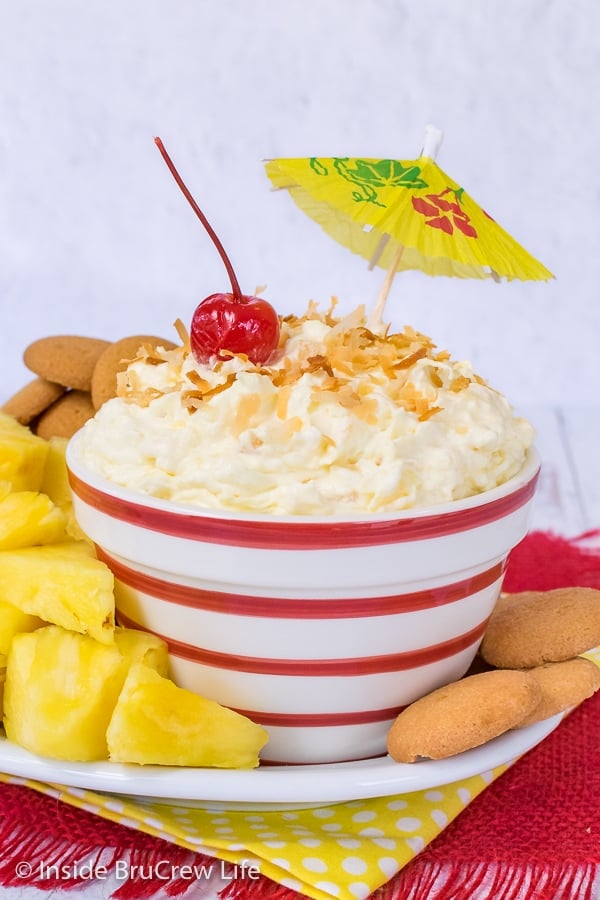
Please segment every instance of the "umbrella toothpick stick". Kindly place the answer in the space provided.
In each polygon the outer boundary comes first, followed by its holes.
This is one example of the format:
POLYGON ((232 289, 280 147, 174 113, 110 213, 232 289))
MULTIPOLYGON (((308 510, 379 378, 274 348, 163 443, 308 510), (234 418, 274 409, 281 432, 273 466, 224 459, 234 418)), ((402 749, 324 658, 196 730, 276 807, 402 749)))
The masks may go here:
MULTIPOLYGON (((377 298, 375 306, 369 320, 369 328, 376 333, 383 330, 383 314, 392 283, 404 252, 404 245, 400 245, 387 272, 385 280, 377 298)), ((427 125, 425 132, 424 144, 420 156, 435 160, 443 139, 443 132, 435 126, 427 125)), ((376 250, 371 267, 376 262, 387 242, 387 234, 376 250)))
POLYGON ((392 283, 404 251, 404 246, 401 244, 394 257, 392 263, 387 273, 383 284, 378 296, 368 323, 370 330, 377 333, 383 329, 383 313, 391 287, 392 283))

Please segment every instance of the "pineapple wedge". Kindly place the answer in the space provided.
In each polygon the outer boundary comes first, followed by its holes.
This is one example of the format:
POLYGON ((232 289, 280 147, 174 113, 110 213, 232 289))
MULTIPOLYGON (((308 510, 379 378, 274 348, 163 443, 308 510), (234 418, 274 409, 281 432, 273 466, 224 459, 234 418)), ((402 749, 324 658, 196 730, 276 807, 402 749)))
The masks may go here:
POLYGON ((87 636, 67 631, 55 625, 50 625, 28 634, 18 634, 13 638, 7 658, 4 692, 4 725, 7 738, 31 752, 51 758, 74 761, 93 761, 107 758, 106 729, 124 681, 129 664, 115 645, 101 644, 87 636))
POLYGON ((232 768, 252 768, 258 765, 258 753, 268 740, 268 734, 263 728, 242 715, 176 685, 142 663, 138 663, 131 666, 107 729, 107 741, 110 760, 129 763, 232 768))
POLYGON ((108 567, 94 556, 92 549, 86 542, 73 542, 0 552, 0 601, 7 602, 27 613, 76 632, 87 634, 104 644, 114 643, 114 578, 108 567))
POLYGON ((26 613, 9 603, 0 600, 0 654, 7 654, 12 640, 15 634, 19 633, 32 631, 48 623, 36 616, 26 613))
POLYGON ((68 509, 71 505, 71 494, 66 463, 66 448, 68 441, 65 437, 52 436, 47 442, 47 455, 41 490, 49 496, 57 506, 63 509, 68 509))
POLYGON ((0 550, 13 549, 44 544, 63 542, 69 538, 66 531, 67 516, 46 494, 29 491, 17 491, 9 494, 0 501, 0 550))
POLYGON ((0 481, 10 482, 12 491, 39 491, 42 483, 48 450, 47 442, 38 436, 34 435, 30 430, 5 413, 0 412, 0 481))
POLYGON ((48 451, 42 486, 42 491, 47 494, 58 507, 63 511, 67 518, 66 530, 68 536, 75 540, 89 540, 78 525, 73 512, 72 497, 68 477, 68 472, 66 462, 66 447, 69 439, 53 435, 48 441, 48 451))
POLYGON ((169 664, 168 647, 165 641, 155 635, 140 630, 117 626, 114 632, 114 639, 117 647, 130 664, 142 662, 155 670, 161 675, 167 677, 169 672, 169 664))

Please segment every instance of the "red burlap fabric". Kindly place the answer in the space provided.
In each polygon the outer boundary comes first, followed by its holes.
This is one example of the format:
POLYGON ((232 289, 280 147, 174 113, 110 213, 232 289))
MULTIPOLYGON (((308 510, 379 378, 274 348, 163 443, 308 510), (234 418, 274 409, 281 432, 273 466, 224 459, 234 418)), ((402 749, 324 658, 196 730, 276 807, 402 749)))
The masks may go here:
MULTIPOLYGON (((410 864, 373 895, 373 900, 463 900, 468 897, 495 900, 595 900, 600 894, 600 693, 577 708, 550 736, 480 794, 455 821, 410 864)), ((16 861, 42 859, 49 864, 97 858, 107 865, 130 854, 137 865, 157 858, 170 859, 176 865, 201 860, 201 856, 72 807, 24 787, 0 784, 0 885, 24 885, 15 872, 16 861)), ((514 551, 506 574, 505 589, 510 592, 578 585, 600 588, 600 552, 587 546, 588 534, 573 542, 543 533, 533 533, 514 551)), ((229 882, 220 896, 240 900, 297 900, 298 894, 262 878, 255 882, 229 882)), ((194 886, 189 883, 156 886, 142 880, 130 880, 113 894, 114 900, 139 900, 153 896, 175 896, 194 886)), ((44 883, 45 890, 77 887, 76 879, 66 883, 44 883)))

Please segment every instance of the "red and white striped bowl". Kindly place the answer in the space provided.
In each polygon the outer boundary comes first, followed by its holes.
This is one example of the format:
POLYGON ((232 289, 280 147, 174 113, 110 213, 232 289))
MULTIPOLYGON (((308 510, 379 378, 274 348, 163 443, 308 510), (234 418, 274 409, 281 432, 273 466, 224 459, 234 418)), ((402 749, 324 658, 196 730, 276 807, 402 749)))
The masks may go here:
POLYGON ((82 462, 76 436, 69 443, 67 459, 76 518, 114 574, 119 623, 155 632, 169 643, 174 681, 243 713, 265 726, 271 736, 261 759, 281 763, 320 763, 367 758, 385 753, 387 731, 398 712, 410 702, 437 687, 462 676, 472 661, 500 589, 508 553, 524 536, 539 469, 539 457, 534 450, 520 473, 505 485, 475 497, 435 507, 385 515, 317 518, 214 512, 159 500, 120 488, 91 472, 82 462))

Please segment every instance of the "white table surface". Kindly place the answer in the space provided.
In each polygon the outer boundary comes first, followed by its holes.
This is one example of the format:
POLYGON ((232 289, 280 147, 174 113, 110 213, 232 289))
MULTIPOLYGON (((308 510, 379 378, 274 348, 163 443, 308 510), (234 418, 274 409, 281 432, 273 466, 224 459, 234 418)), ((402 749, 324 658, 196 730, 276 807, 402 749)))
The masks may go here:
MULTIPOLYGON (((537 442, 543 465, 530 523, 531 530, 548 530, 567 537, 575 537, 600 527, 600 454, 597 449, 600 442, 600 406, 566 409, 559 408, 533 407, 517 410, 531 420, 537 431, 537 442)), ((82 888, 68 893, 53 889, 45 891, 30 887, 0 888, 0 896, 9 900, 35 900, 43 896, 65 900, 83 897, 95 900, 109 900, 113 892, 123 884, 112 878, 99 881, 89 882, 82 888)), ((185 897, 217 900, 219 891, 226 886, 218 865, 214 867, 213 877, 190 890, 185 897)))

